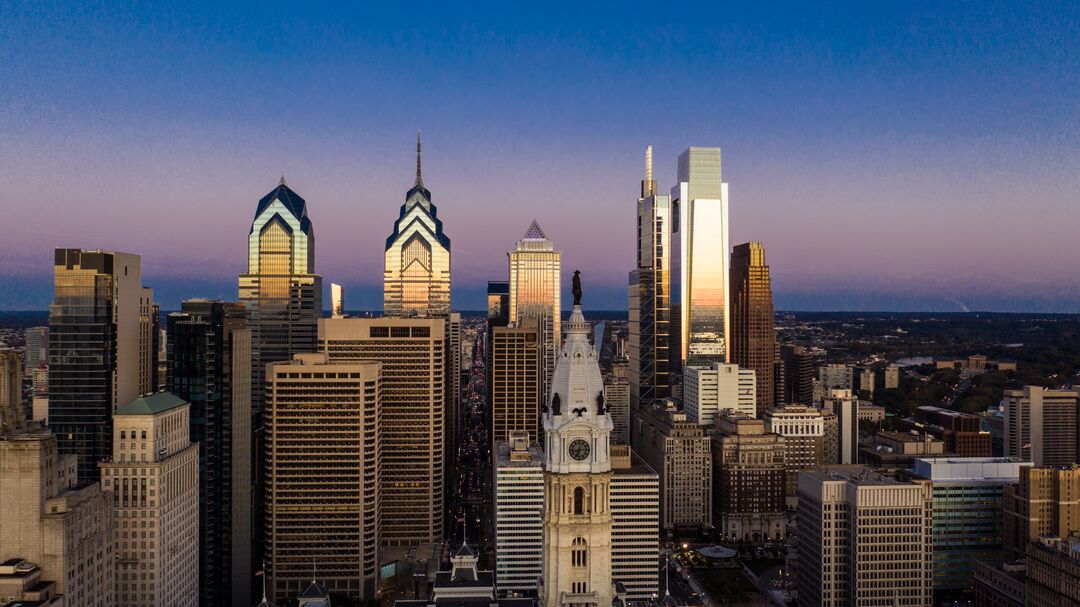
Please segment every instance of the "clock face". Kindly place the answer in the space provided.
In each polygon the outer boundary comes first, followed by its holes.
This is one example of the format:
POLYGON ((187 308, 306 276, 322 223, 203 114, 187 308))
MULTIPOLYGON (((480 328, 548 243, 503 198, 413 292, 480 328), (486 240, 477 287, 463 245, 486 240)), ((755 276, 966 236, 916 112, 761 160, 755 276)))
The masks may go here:
POLYGON ((576 439, 570 443, 568 450, 570 457, 578 461, 582 461, 589 457, 591 449, 589 444, 587 441, 580 439, 576 439))

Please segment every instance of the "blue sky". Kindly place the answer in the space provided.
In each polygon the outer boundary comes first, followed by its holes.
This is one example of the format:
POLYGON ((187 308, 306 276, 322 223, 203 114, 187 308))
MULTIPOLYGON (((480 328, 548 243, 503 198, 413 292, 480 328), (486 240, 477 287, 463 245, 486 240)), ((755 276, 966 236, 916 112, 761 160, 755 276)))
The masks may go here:
POLYGON ((661 190, 672 186, 676 155, 690 145, 719 145, 731 196, 731 241, 761 240, 772 268, 778 308, 1080 311, 1080 3, 923 3, 741 6, 648 4, 390 4, 60 3, 14 1, 0 5, 0 205, 6 229, 0 243, 0 309, 44 309, 50 298, 53 246, 103 247, 143 254, 145 280, 168 308, 187 296, 236 297, 236 275, 244 269, 246 234, 257 202, 283 174, 308 202, 317 237, 317 269, 328 280, 346 284, 351 308, 379 308, 382 246, 412 179, 415 130, 424 131, 426 180, 453 244, 455 308, 482 308, 484 283, 506 276, 506 252, 535 217, 563 252, 566 272, 581 268, 599 308, 625 308, 626 274, 633 262, 634 207, 645 144, 653 144, 661 190))

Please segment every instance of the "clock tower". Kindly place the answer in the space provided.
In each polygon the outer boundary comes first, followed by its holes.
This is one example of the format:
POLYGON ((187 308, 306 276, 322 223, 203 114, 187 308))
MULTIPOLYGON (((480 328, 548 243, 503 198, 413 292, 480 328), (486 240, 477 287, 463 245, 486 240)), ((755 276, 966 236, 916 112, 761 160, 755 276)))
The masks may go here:
POLYGON ((611 550, 612 517, 610 507, 611 467, 609 449, 609 439, 613 424, 603 399, 603 383, 595 350, 588 340, 589 326, 581 312, 579 283, 575 280, 575 304, 568 322, 562 325, 565 340, 557 360, 542 417, 545 440, 545 491, 543 572, 540 588, 541 607, 612 607, 616 595, 612 579, 611 550))

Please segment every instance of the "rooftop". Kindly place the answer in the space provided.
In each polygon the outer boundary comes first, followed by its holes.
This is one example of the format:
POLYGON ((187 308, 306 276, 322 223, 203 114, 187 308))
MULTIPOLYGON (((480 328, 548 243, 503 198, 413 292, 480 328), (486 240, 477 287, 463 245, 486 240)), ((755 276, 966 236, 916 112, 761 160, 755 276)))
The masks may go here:
POLYGON ((129 404, 117 410, 116 415, 151 415, 167 411, 188 404, 185 400, 169 392, 159 392, 154 394, 141 397, 129 404))
POLYGON ((892 478, 882 475, 867 467, 853 465, 851 466, 830 466, 800 471, 799 475, 805 475, 817 481, 825 482, 830 481, 845 481, 860 485, 870 486, 877 485, 887 486, 904 484, 892 478))

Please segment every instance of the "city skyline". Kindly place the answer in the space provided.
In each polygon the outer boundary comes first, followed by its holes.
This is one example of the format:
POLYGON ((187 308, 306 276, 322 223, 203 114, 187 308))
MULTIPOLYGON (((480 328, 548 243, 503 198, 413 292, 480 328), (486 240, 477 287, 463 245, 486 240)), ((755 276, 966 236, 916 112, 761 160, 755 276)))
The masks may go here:
POLYGON ((395 9, 330 9, 311 15, 303 8, 46 7, 16 4, 5 13, 0 111, 0 175, 6 219, 18 227, 0 247, 0 309, 46 309, 51 296, 50 249, 67 246, 125 251, 143 256, 144 280, 168 311, 186 296, 232 297, 246 258, 237 234, 251 223, 251 206, 285 174, 319 225, 319 273, 350 291, 350 310, 380 309, 379 247, 412 175, 412 130, 424 129, 426 182, 439 195, 440 215, 455 235, 453 308, 483 310, 484 284, 502 275, 503 253, 534 218, 565 253, 563 280, 576 268, 590 277, 590 308, 620 310, 626 307, 625 275, 633 266, 633 201, 645 145, 654 145, 658 192, 675 186, 675 158, 687 146, 720 146, 730 185, 731 243, 760 240, 769 252, 777 310, 1080 311, 1076 213, 1072 209, 1080 165, 1072 143, 1078 134, 1078 8, 902 7, 810 9, 794 6, 778 15, 743 10, 720 16, 695 8, 671 16, 581 8, 573 23, 523 7, 464 18, 435 7, 400 16, 395 9), (650 94, 650 90, 694 90, 692 95, 650 94))

